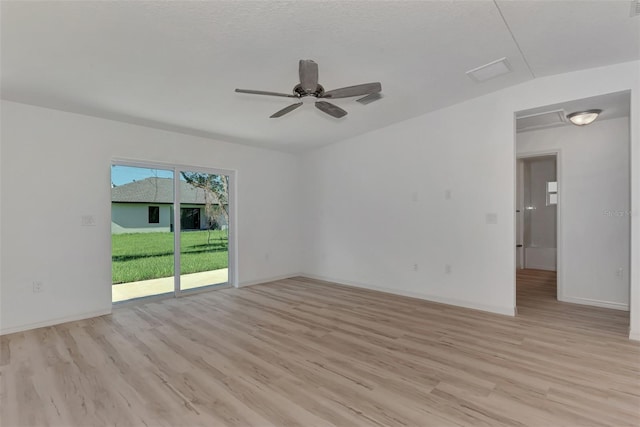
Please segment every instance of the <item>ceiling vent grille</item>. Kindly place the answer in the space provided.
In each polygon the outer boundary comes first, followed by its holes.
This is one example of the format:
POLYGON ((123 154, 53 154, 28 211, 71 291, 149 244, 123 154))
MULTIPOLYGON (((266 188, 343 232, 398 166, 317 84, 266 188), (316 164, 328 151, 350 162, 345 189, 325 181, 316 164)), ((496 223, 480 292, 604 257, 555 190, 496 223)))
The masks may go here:
POLYGON ((469 77, 477 83, 482 82, 507 73, 511 72, 512 70, 511 66, 507 60, 504 56, 503 58, 497 60, 473 69, 466 72, 469 77))
POLYGON ((562 108, 558 110, 555 110, 532 114, 516 118, 516 131, 519 132, 555 126, 566 124, 565 112, 562 108))
POLYGON ((640 0, 632 0, 631 3, 630 17, 640 16, 640 0))

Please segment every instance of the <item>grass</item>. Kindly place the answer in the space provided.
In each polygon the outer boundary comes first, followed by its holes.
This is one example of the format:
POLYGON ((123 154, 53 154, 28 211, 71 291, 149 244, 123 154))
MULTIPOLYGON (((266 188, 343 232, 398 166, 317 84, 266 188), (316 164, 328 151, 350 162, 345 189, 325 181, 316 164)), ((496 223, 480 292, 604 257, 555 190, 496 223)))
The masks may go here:
MULTIPOLYGON (((174 234, 169 232, 151 233, 112 234, 112 280, 113 284, 167 277, 173 276, 174 272, 174 234)), ((208 231, 195 231, 183 232, 181 236, 181 273, 186 274, 219 269, 228 267, 228 241, 226 231, 213 230, 208 244, 208 231)))

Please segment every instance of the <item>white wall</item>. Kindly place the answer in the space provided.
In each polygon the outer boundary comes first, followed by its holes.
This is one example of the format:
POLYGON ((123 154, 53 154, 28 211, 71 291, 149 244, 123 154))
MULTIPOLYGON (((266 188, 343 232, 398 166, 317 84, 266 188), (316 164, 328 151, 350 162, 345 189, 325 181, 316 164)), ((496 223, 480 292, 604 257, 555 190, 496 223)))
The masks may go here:
POLYGON ((111 308, 110 233, 110 166, 113 158, 175 163, 207 168, 237 169, 238 237, 238 278, 240 285, 299 273, 299 162, 294 155, 258 149, 27 105, 2 101, 1 223, 0 332, 6 332, 109 312, 111 308), (81 215, 94 214, 98 223, 93 227, 81 226, 81 215), (44 293, 32 293, 32 281, 44 282, 44 293))
POLYGON ((170 162, 238 170, 239 273, 242 284, 298 272, 302 253, 304 272, 342 282, 484 309, 513 315, 515 303, 515 272, 514 237, 515 179, 514 112, 556 103, 631 89, 631 174, 632 188, 631 337, 640 339, 640 79, 640 61, 542 78, 381 129, 304 155, 300 165, 294 156, 8 102, 2 102, 1 174, 0 323, 4 331, 110 310, 109 213, 109 164, 112 157, 170 162), (97 227, 79 227, 81 214, 96 214, 97 227), (45 293, 32 294, 32 280, 45 280, 45 293), (496 214, 497 224, 486 224, 487 214, 496 214), (58 206, 46 211, 46 217, 36 212, 38 207, 58 206), (452 266, 451 274, 445 274, 445 264, 452 266))
POLYGON ((308 197, 306 241, 314 243, 306 259, 305 272, 315 277, 506 314, 514 314, 513 276, 515 271, 513 234, 514 152, 512 121, 513 113, 494 108, 490 99, 479 98, 309 153, 305 158, 306 185, 308 197), (497 224, 486 224, 486 214, 497 214, 497 224), (501 112, 506 119, 502 126, 493 126, 501 121, 501 112), (446 274, 447 264, 452 273, 446 274))
POLYGON ((564 301, 622 309, 628 309, 629 299, 629 247, 630 243, 629 190, 629 121, 626 117, 595 122, 585 127, 568 126, 520 133, 517 137, 517 154, 560 150, 560 184, 559 195, 562 205, 560 210, 562 259, 561 274, 562 286, 558 298, 564 301), (622 269, 622 276, 618 276, 618 269, 622 269))
POLYGON ((515 303, 515 272, 514 235, 515 181, 514 112, 555 103, 632 89, 632 120, 631 124, 633 201, 633 253, 631 334, 640 340, 640 222, 637 214, 640 207, 640 107, 640 62, 632 62, 538 79, 403 122, 305 154, 302 169, 306 176, 305 241, 312 243, 305 254, 305 270, 309 275, 370 288, 376 288, 513 315, 515 303), (497 224, 486 224, 486 214, 497 213, 497 224), (451 274, 445 274, 445 264, 452 266, 451 274), (444 198, 449 189, 452 199, 444 198))

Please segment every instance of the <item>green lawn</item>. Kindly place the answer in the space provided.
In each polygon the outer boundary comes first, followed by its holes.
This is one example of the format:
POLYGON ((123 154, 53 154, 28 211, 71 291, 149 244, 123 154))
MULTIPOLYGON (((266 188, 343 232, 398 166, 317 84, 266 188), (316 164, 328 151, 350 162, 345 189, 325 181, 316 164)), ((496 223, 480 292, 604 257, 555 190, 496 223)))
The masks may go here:
MULTIPOLYGON (((151 233, 112 234, 112 280, 113 284, 173 276, 174 272, 173 241, 173 233, 166 232, 151 233)), ((211 232, 210 244, 208 242, 208 231, 195 231, 183 232, 181 238, 181 273, 185 274, 219 269, 228 267, 228 239, 225 231, 217 230, 211 232)))

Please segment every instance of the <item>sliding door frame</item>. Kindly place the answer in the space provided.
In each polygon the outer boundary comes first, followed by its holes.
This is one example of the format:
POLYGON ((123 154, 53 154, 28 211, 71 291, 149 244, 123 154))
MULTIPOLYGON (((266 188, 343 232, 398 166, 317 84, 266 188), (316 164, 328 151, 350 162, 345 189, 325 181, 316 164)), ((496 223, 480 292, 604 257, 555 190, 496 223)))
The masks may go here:
MULTIPOLYGON (((174 201, 173 206, 174 212, 174 297, 193 294, 215 288, 215 286, 208 286, 186 291, 180 290, 180 280, 181 272, 180 257, 181 245, 180 240, 181 234, 180 211, 180 172, 197 172, 218 175, 225 175, 229 177, 228 189, 229 213, 228 236, 228 276, 226 285, 238 288, 237 275, 237 243, 236 184, 236 171, 234 170, 161 162, 113 158, 111 162, 111 166, 125 166, 152 169, 159 169, 172 171, 174 175, 173 183, 174 187, 174 201)), ((218 287, 224 286, 226 284, 219 284, 218 287)), ((145 298, 154 298, 150 296, 145 298)))
POLYGON ((185 291, 181 289, 181 238, 181 220, 180 185, 180 172, 194 172, 218 175, 225 175, 229 177, 228 188, 229 215, 228 234, 228 275, 226 285, 237 287, 236 276, 236 249, 235 238, 236 234, 235 183, 235 171, 231 170, 183 165, 179 165, 175 164, 173 170, 178 179, 174 179, 174 219, 174 253, 179 255, 174 257, 174 292, 176 297, 192 294, 218 287, 224 286, 226 283, 207 285, 185 291))

